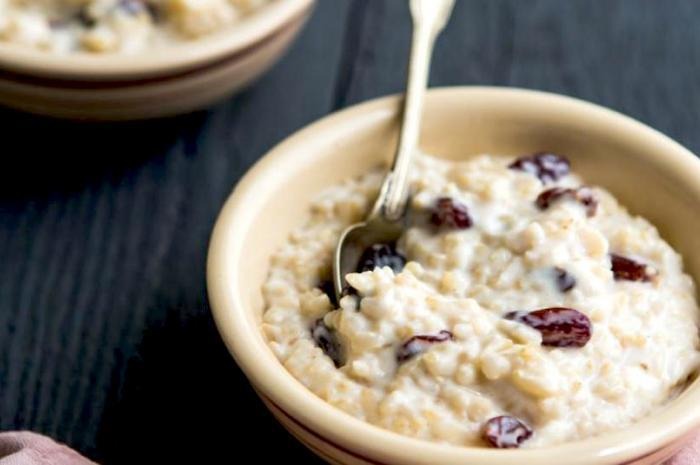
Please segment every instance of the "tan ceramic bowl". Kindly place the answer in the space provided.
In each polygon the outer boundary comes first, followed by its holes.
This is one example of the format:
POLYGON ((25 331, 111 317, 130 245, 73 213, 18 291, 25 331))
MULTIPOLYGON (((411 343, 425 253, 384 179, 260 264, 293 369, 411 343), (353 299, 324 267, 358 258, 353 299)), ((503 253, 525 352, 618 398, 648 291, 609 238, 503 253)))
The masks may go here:
POLYGON ((232 94, 262 74, 280 57, 300 30, 311 10, 314 0, 274 0, 234 26, 205 38, 165 49, 130 55, 76 53, 68 55, 55 55, 15 45, 0 42, 0 104, 29 112, 63 118, 110 121, 152 118, 180 114, 206 107, 219 100, 232 94))
MULTIPOLYGON (((224 206, 214 230, 209 252, 208 285, 212 309, 223 339, 265 403, 287 429, 317 454, 334 464, 433 465, 550 465, 657 464, 676 451, 700 421, 700 385, 697 381, 661 411, 627 429, 578 442, 534 450, 500 450, 449 446, 413 439, 374 427, 329 406, 296 381, 275 358, 259 329, 263 302, 260 289, 266 276, 270 254, 285 241, 291 229, 304 223, 309 201, 323 189, 349 177, 362 174, 378 162, 390 158, 396 137, 399 99, 392 97, 369 102, 329 116, 292 136, 270 152, 246 175, 224 206)), ((525 90, 489 88, 447 88, 428 92, 421 143, 426 152, 454 159, 480 153, 525 154, 543 150, 566 154, 587 181, 609 188, 631 211, 645 216, 659 227, 663 236, 684 255, 686 268, 700 283, 700 214, 700 162, 687 150, 655 130, 615 112, 571 98, 525 90)))

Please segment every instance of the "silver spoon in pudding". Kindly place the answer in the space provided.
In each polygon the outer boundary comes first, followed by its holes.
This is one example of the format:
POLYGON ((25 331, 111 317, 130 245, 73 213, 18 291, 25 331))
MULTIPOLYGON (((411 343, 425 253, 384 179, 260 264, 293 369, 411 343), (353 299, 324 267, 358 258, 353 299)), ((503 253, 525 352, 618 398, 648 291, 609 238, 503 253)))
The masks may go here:
POLYGON ((392 166, 385 178, 374 206, 365 220, 350 226, 343 231, 336 247, 333 265, 333 283, 336 296, 339 302, 345 288, 345 274, 356 271, 357 265, 364 251, 371 247, 392 247, 404 231, 406 214, 409 198, 409 170, 412 157, 416 150, 419 136, 424 94, 427 87, 431 58, 435 40, 447 23, 454 5, 454 0, 409 0, 413 26, 412 40, 408 71, 408 78, 398 145, 392 166))

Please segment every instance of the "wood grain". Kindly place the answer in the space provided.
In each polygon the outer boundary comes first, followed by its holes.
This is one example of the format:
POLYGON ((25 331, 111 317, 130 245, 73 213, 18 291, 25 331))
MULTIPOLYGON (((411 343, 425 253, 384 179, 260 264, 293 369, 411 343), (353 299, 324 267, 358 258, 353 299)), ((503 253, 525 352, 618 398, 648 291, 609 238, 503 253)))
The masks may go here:
MULTIPOLYGON (((79 126, 1 111, 4 163, 0 177, 0 429, 31 429, 52 435, 103 463, 133 463, 146 456, 159 463, 225 461, 243 464, 252 453, 263 463, 281 456, 305 463, 320 463, 280 429, 257 400, 220 341, 208 311, 203 280, 207 239, 219 208, 239 177, 266 151, 296 129, 340 107, 403 89, 410 29, 405 2, 397 0, 321 0, 309 25, 286 58, 252 88, 211 110, 167 121, 113 126, 79 126), (264 438, 275 446, 261 449, 252 438, 264 438)), ((580 97, 623 111, 663 131, 695 151, 700 147, 700 133, 696 129, 700 99, 700 28, 700 3, 692 0, 458 0, 453 19, 438 44, 431 81, 432 85, 493 84, 543 89, 580 97)))

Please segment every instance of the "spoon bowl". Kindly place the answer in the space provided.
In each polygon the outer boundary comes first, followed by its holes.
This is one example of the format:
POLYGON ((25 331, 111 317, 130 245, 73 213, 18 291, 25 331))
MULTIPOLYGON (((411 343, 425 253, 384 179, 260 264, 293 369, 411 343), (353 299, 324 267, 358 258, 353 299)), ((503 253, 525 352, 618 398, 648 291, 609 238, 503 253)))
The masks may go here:
POLYGON ((374 216, 366 221, 354 224, 344 230, 339 239, 334 259, 340 272, 334 274, 334 284, 336 291, 337 302, 342 297, 347 288, 343 278, 347 273, 356 272, 358 263, 364 251, 373 245, 380 244, 394 245, 404 231, 404 221, 395 222, 389 221, 380 216, 374 216))

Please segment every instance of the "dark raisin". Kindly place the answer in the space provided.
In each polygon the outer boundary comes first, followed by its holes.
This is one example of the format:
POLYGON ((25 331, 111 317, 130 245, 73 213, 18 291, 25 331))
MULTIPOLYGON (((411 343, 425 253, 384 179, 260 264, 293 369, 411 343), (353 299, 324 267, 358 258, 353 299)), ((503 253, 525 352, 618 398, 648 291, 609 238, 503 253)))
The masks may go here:
POLYGON ((592 323, 586 315, 574 309, 562 307, 554 307, 528 312, 511 312, 505 315, 505 318, 525 324, 539 331, 542 336, 542 345, 557 347, 583 347, 590 339, 592 331, 592 323))
POLYGON ((482 433, 482 438, 491 446, 497 448, 517 448, 523 442, 531 437, 533 433, 531 429, 526 424, 514 417, 510 416, 500 416, 489 419, 485 424, 482 433))
POLYGON ((76 18, 79 23, 86 28, 90 28, 94 27, 97 23, 96 19, 90 14, 86 8, 81 8, 77 14, 76 18))
POLYGON ((447 197, 442 197, 437 199, 436 203, 431 214, 431 223, 436 226, 441 227, 445 227, 455 229, 466 229, 472 226, 473 222, 468 212, 467 206, 457 200, 447 197))
POLYGON ((539 209, 544 210, 548 209, 551 205, 554 202, 565 196, 575 197, 575 190, 570 188, 554 187, 541 192, 536 199, 535 203, 539 209))
POLYGON ((555 202, 561 199, 566 198, 577 201, 585 207, 587 216, 591 217, 594 216, 597 210, 598 202, 590 188, 584 186, 576 189, 557 187, 546 190, 539 194, 535 202, 538 208, 542 210, 546 210, 555 202))
POLYGON ((570 170, 570 163, 566 158, 552 153, 537 153, 530 156, 522 156, 512 163, 509 168, 526 172, 537 177, 545 184, 556 181, 568 174, 570 170))
POLYGON ((655 272, 647 265, 617 254, 610 254, 611 266, 615 280, 623 280, 645 282, 651 281, 655 276, 655 272))
POLYGON ((342 348, 335 332, 326 326, 326 325, 322 317, 314 322, 311 329, 311 335, 317 345, 333 362, 337 369, 344 364, 342 348))
POLYGON ((371 271, 376 268, 389 267, 396 273, 400 273, 406 263, 405 257, 397 251, 394 244, 383 244, 375 244, 365 249, 358 263, 357 270, 359 272, 371 271))
POLYGON ((157 23, 162 22, 165 20, 164 15, 159 7, 151 3, 147 3, 147 8, 150 15, 153 21, 157 23))
POLYGON ((427 350, 430 346, 434 344, 448 341, 453 339, 453 334, 447 330, 442 330, 436 335, 417 335, 412 337, 400 346, 397 352, 397 358, 398 362, 403 362, 427 350))
POLYGON ((568 292, 576 286, 576 281, 575 277, 562 268, 556 266, 554 269, 556 283, 559 290, 564 293, 568 292))

